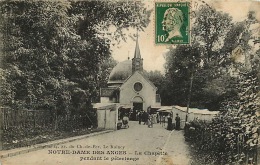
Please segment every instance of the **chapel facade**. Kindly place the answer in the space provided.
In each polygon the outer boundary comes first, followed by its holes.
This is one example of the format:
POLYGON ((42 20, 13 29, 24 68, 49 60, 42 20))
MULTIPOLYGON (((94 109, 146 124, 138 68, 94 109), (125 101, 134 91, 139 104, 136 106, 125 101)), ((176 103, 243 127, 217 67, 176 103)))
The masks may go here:
MULTIPOLYGON (((134 56, 131 61, 130 59, 125 61, 118 63, 113 69, 110 74, 109 79, 107 84, 108 88, 101 88, 100 93, 101 99, 100 97, 101 103, 119 103, 123 107, 127 109, 131 110, 133 116, 135 116, 140 110, 149 111, 154 108, 157 109, 161 106, 161 102, 160 95, 156 93, 157 87, 144 75, 143 64, 143 59, 141 56, 138 40, 137 37, 134 56)), ((131 118, 135 121, 135 117, 131 118)))

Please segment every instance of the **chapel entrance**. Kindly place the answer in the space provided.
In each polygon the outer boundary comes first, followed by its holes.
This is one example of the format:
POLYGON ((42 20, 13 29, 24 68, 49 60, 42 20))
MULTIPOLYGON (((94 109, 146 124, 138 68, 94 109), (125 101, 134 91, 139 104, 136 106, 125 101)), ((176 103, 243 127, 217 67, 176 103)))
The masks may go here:
POLYGON ((143 103, 138 103, 134 102, 133 105, 133 112, 131 116, 131 120, 135 120, 136 122, 137 118, 137 113, 141 110, 143 110, 143 103))
POLYGON ((133 102, 133 111, 130 117, 131 120, 137 120, 137 113, 141 110, 143 110, 143 99, 141 97, 137 96, 138 97, 134 97, 133 102))

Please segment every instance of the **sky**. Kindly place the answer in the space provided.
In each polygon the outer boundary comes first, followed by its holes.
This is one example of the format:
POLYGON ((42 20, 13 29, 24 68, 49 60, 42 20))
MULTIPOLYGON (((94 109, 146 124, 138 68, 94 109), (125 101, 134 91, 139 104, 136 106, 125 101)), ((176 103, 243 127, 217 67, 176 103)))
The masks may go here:
MULTIPOLYGON (((155 35, 154 28, 155 27, 154 22, 154 16, 155 14, 153 10, 151 17, 151 21, 147 28, 142 31, 138 32, 139 36, 139 44, 141 55, 144 60, 144 69, 148 71, 152 71, 157 70, 164 72, 164 65, 165 61, 164 54, 168 51, 169 45, 156 45, 154 39, 155 35)), ((257 16, 259 22, 260 20, 260 12, 256 10, 260 8, 260 0, 204 0, 207 4, 214 8, 218 11, 222 11, 229 14, 233 17, 233 20, 237 22, 246 19, 248 11, 253 10, 257 12, 257 16)), ((123 61, 128 59, 128 55, 132 59, 134 55, 135 47, 135 41, 129 37, 126 42, 122 42, 118 45, 112 46, 112 57, 119 62, 123 61)), ((154 1, 150 0, 146 0, 145 3, 148 9, 155 9, 154 8, 154 1)), ((128 33, 133 33, 137 30, 131 29, 128 33)), ((202 2, 198 0, 195 1, 199 4, 202 4, 202 2)), ((192 8, 195 8, 194 0, 193 2, 192 8)))

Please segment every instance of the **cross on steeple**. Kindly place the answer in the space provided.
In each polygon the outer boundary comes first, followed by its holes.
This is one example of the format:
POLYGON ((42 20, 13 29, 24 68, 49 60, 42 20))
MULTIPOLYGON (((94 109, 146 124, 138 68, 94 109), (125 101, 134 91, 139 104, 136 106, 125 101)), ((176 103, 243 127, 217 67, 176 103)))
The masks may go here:
POLYGON ((143 58, 142 60, 141 55, 138 41, 138 37, 139 37, 138 33, 138 29, 137 28, 136 37, 136 45, 135 49, 134 58, 132 60, 132 73, 134 73, 136 71, 143 71, 143 58))

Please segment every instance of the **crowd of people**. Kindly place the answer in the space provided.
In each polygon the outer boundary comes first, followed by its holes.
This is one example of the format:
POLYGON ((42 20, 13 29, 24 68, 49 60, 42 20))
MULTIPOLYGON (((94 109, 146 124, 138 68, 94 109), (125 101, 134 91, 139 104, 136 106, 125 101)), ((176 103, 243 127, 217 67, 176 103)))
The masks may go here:
POLYGON ((153 126, 153 124, 159 123, 163 126, 165 126, 166 122, 166 117, 167 119, 167 130, 174 130, 172 129, 180 130, 180 121, 181 121, 179 116, 177 113, 175 119, 175 123, 173 123, 173 115, 172 113, 168 113, 168 116, 167 116, 162 113, 157 112, 153 114, 149 114, 148 112, 141 110, 137 112, 137 118, 140 125, 141 125, 143 121, 143 125, 148 125, 149 128, 152 128, 153 126))
POLYGON ((179 130, 180 130, 180 124, 181 120, 177 112, 176 114, 175 121, 173 121, 173 112, 159 112, 147 113, 152 111, 148 110, 147 111, 141 110, 137 110, 133 118, 133 114, 134 114, 131 110, 130 112, 125 110, 120 110, 119 113, 119 119, 121 119, 123 123, 123 126, 127 127, 125 128, 129 127, 128 125, 129 119, 131 120, 130 116, 131 117, 132 115, 132 120, 134 119, 135 120, 136 118, 140 125, 142 125, 140 124, 146 125, 150 128, 154 127, 153 126, 153 124, 159 123, 162 127, 164 127, 168 130, 174 130, 172 129, 179 130))

